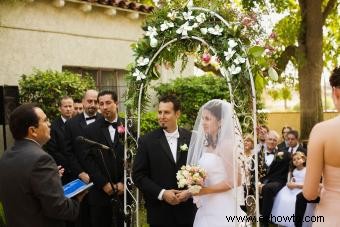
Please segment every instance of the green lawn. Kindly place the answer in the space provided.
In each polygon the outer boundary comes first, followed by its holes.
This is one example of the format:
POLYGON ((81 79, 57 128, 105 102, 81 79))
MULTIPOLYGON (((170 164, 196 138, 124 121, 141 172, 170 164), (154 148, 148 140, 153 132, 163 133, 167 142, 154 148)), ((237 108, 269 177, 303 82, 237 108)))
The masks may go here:
POLYGON ((1 202, 0 205, 0 227, 6 226, 5 225, 5 221, 4 212, 1 202))

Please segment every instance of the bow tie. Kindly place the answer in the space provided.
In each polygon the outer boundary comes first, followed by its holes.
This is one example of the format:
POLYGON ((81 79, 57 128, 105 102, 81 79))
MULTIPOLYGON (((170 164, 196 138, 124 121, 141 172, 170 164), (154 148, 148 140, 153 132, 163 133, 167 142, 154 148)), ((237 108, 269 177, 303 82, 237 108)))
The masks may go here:
POLYGON ((86 117, 85 119, 86 121, 96 119, 96 118, 95 114, 94 116, 86 117))
POLYGON ((115 129, 117 129, 117 122, 112 122, 112 123, 107 121, 106 119, 105 122, 105 126, 109 127, 110 125, 115 129))
POLYGON ((269 155, 274 155, 274 151, 266 151, 266 154, 269 155))

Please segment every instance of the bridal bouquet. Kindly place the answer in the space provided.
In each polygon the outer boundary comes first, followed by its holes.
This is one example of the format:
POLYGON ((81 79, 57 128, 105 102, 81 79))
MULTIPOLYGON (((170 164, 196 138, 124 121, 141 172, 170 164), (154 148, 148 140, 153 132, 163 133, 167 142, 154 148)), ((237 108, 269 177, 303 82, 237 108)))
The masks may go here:
POLYGON ((206 177, 206 171, 198 166, 194 166, 186 165, 181 167, 181 169, 177 172, 176 177, 178 181, 177 183, 179 188, 183 188, 187 187, 189 191, 193 194, 197 194, 199 192, 203 185, 206 177))

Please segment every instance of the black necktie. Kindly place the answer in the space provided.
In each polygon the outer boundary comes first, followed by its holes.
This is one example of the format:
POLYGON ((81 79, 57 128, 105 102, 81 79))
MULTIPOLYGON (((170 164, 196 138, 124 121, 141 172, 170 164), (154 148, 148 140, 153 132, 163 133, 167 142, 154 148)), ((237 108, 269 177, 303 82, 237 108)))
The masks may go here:
POLYGON ((94 116, 86 117, 85 119, 86 121, 96 119, 96 118, 95 114, 94 116))
POLYGON ((110 125, 115 129, 117 129, 117 122, 113 122, 111 123, 105 120, 105 124, 108 128, 110 125))

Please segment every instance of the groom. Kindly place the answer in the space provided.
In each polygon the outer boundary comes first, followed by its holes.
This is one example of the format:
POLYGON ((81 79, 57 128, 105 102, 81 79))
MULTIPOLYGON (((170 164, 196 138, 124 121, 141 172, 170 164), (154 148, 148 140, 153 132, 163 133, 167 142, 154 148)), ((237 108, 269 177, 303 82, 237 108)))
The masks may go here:
POLYGON ((153 131, 140 138, 138 149, 133 168, 133 180, 136 185, 144 194, 145 204, 147 211, 147 220, 151 227, 192 227, 196 210, 192 200, 187 192, 178 190, 176 176, 177 172, 181 166, 186 164, 188 148, 190 141, 191 133, 183 128, 178 128, 177 121, 180 115, 180 103, 174 95, 160 97, 158 111, 158 120, 160 128, 153 131))

